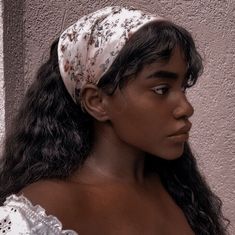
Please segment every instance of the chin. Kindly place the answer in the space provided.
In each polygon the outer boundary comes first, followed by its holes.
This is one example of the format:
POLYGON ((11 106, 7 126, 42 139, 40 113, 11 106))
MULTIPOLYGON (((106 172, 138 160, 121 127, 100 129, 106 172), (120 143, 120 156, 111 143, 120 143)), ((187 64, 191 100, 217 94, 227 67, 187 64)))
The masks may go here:
POLYGON ((167 151, 168 150, 164 151, 161 151, 161 153, 156 154, 152 154, 156 156, 157 156, 162 159, 167 160, 175 160, 181 157, 182 157, 184 150, 184 145, 181 146, 183 147, 177 148, 172 148, 167 151))
POLYGON ((168 158, 164 158, 167 160, 174 160, 178 159, 182 157, 183 153, 180 153, 182 154, 166 157, 168 158))

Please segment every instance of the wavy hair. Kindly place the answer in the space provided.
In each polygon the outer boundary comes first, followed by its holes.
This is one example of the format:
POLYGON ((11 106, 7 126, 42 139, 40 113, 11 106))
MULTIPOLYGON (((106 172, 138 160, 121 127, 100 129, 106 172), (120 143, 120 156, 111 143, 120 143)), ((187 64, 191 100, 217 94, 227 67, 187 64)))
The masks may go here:
MULTIPOLYGON (((75 104, 66 90, 61 78, 58 66, 57 50, 58 40, 56 40, 51 47, 50 58, 39 70, 35 80, 27 92, 15 118, 11 129, 6 136, 3 154, 0 165, 0 199, 1 205, 8 195, 19 192, 24 186, 42 179, 50 179, 54 178, 65 179, 82 166, 90 152, 94 141, 93 134, 93 120, 91 116, 82 110, 80 106, 75 104)), ((122 88, 133 75, 137 75, 144 65, 157 61, 168 61, 174 48, 180 46, 188 65, 187 76, 185 86, 190 87, 194 85, 202 71, 202 60, 196 49, 191 35, 183 28, 167 21, 150 22, 136 32, 125 45, 107 72, 98 83, 98 87, 111 96, 117 87, 122 88)), ((188 143, 186 142, 182 156, 178 159, 170 161, 146 154, 145 169, 147 173, 157 172, 165 188, 183 211, 193 231, 198 235, 227 235, 227 221, 223 216, 221 209, 222 202, 211 190, 198 170, 195 158, 191 151, 188 143)))

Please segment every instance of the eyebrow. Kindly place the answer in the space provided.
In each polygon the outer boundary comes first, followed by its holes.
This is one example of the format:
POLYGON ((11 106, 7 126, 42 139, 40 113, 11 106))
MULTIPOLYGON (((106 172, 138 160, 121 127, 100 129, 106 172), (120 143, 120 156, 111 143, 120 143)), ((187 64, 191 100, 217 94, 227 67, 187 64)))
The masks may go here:
POLYGON ((173 72, 161 70, 159 72, 159 70, 153 73, 148 76, 147 75, 147 79, 156 78, 163 78, 175 80, 178 79, 179 75, 178 77, 178 74, 173 72))

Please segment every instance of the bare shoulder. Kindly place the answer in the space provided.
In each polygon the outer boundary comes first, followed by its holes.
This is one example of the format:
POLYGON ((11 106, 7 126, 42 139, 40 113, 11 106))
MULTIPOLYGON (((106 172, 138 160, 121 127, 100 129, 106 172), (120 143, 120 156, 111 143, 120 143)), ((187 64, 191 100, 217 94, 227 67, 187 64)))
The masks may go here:
POLYGON ((24 188, 18 193, 21 194, 22 194, 32 200, 36 199, 37 200, 45 199, 45 200, 51 197, 53 197, 57 196, 61 197, 61 194, 66 187, 65 188, 65 184, 63 181, 55 180, 43 180, 30 184, 24 188))
POLYGON ((19 193, 19 195, 23 195, 34 205, 39 205, 45 209, 47 214, 51 214, 60 217, 61 213, 62 215, 65 208, 63 206, 69 203, 69 198, 71 197, 68 197, 69 192, 68 188, 64 182, 59 180, 43 180, 31 184, 22 189, 19 193))

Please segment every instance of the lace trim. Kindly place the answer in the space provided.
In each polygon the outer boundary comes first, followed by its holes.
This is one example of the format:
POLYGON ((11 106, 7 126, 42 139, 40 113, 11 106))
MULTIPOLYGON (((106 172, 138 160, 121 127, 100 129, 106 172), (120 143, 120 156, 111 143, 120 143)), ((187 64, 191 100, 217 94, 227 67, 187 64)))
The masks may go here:
POLYGON ((70 235, 77 235, 79 234, 72 230, 62 230, 62 224, 55 216, 51 215, 47 215, 45 209, 40 206, 41 205, 36 205, 34 206, 26 197, 22 195, 18 196, 14 194, 8 196, 4 202, 4 206, 8 205, 9 206, 16 206, 11 204, 15 202, 17 206, 26 212, 28 216, 34 220, 38 219, 49 227, 53 232, 57 233, 59 232, 63 234, 70 235))

